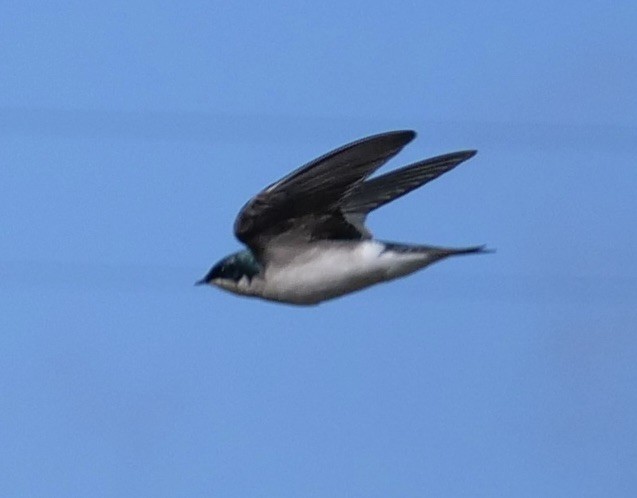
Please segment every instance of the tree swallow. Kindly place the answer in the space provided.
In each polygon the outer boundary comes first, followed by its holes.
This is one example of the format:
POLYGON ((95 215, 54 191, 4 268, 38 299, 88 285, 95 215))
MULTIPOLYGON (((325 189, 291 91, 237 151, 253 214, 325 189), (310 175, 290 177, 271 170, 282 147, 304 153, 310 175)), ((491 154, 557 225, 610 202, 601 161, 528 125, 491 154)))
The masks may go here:
POLYGON ((343 146, 310 162, 271 185, 251 199, 240 211, 234 225, 234 234, 249 248, 228 256, 216 264, 197 284, 210 284, 237 294, 297 305, 312 305, 412 273, 449 256, 487 252, 483 246, 452 248, 377 241, 365 225, 366 217, 370 212, 434 179, 475 155, 475 150, 460 151, 424 160, 368 180, 374 172, 395 155, 416 136, 414 131, 404 130, 374 135, 343 146))

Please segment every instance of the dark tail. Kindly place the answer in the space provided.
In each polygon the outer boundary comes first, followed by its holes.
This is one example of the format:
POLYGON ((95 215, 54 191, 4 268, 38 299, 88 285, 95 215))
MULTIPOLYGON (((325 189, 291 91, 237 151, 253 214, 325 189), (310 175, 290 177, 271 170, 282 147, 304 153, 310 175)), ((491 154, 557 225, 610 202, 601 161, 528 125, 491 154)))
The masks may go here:
POLYGON ((482 254, 495 253, 495 249, 491 249, 486 247, 486 245, 481 245, 479 246, 475 246, 464 248, 434 248, 449 256, 455 255, 476 254, 482 254))
POLYGON ((494 253, 495 249, 489 249, 484 245, 461 248, 448 248, 435 246, 421 245, 411 245, 387 242, 383 242, 386 247, 385 251, 389 251, 401 253, 426 254, 434 261, 436 261, 450 256, 474 254, 481 254, 494 253))

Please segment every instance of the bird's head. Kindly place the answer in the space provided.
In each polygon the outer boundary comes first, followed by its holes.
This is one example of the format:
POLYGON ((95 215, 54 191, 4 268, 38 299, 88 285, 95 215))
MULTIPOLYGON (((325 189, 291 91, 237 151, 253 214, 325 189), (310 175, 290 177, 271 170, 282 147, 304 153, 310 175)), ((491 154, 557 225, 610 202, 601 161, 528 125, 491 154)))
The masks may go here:
POLYGON ((214 285, 233 292, 241 293, 245 293, 244 288, 248 287, 253 277, 261 271, 261 266, 253 255, 249 250, 245 250, 229 255, 214 265, 208 272, 203 279, 196 282, 195 285, 214 285))

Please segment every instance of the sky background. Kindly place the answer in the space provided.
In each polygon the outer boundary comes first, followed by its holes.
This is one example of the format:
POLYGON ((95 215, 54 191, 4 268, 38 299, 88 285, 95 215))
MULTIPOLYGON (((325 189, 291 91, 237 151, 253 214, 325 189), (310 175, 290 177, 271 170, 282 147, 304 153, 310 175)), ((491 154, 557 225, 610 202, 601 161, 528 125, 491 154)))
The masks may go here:
POLYGON ((398 496, 637 497, 637 29, 636 1, 332 2, 34 2, 23 0, 0 3, 0 496, 379 497, 398 496), (452 150, 476 148, 480 154, 452 172, 369 217, 372 230, 382 239, 458 246, 487 243, 497 254, 448 260, 411 277, 307 309, 248 299, 193 285, 218 259, 240 248, 231 231, 237 210, 257 191, 303 163, 342 144, 372 134, 405 127, 420 134, 386 169, 452 150))

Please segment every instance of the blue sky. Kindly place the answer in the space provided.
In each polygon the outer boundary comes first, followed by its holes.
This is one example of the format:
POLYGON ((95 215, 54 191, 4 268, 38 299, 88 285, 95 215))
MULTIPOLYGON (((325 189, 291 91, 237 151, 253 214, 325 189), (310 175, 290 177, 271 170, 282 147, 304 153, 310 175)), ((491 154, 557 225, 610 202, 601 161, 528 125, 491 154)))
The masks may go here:
POLYGON ((633 2, 298 2, 39 2, 19 1, 0 5, 0 304, 0 493, 4 496, 176 496, 263 497, 484 496, 637 496, 637 277, 635 220, 637 183, 637 4, 633 2), (448 245, 489 244, 497 254, 447 261, 411 277, 312 308, 297 308, 244 299, 191 285, 217 260, 240 247, 230 231, 238 209, 252 194, 297 166, 337 146, 369 134, 411 127, 420 134, 388 168, 454 149, 477 148, 480 153, 468 163, 369 218, 371 228, 382 239, 448 245))

